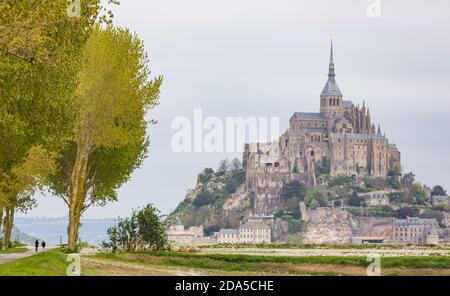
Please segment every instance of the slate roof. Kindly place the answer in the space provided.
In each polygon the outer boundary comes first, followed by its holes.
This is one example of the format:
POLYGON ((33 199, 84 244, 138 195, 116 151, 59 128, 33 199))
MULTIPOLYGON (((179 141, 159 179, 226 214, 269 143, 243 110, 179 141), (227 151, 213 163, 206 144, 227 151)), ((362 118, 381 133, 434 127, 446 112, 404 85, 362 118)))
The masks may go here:
POLYGON ((322 121, 326 119, 322 113, 304 112, 295 112, 291 119, 300 120, 313 120, 322 121))

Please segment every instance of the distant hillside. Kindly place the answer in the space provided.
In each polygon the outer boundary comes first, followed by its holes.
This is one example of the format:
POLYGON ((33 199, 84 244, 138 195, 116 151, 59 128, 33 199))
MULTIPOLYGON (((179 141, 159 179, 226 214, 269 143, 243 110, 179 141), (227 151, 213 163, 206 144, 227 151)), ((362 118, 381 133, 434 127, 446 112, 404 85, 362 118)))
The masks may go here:
POLYGON ((195 188, 188 190, 186 197, 178 206, 171 215, 173 217, 179 216, 185 226, 194 226, 203 225, 207 234, 220 230, 220 228, 238 228, 241 218, 249 214, 253 207, 250 195, 244 195, 244 200, 240 200, 238 207, 233 205, 237 199, 242 199, 242 195, 245 191, 245 171, 241 169, 233 171, 220 172, 216 172, 208 168, 199 174, 195 188), (232 207, 233 211, 226 210, 232 207))

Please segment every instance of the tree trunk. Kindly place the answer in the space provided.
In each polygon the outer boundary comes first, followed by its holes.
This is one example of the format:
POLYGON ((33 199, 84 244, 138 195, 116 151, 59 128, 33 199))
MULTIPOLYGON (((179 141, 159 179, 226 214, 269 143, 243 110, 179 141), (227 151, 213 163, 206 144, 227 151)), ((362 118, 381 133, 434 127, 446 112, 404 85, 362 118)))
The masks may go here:
POLYGON ((88 145, 79 145, 77 151, 77 156, 72 171, 69 187, 69 214, 68 237, 68 245, 67 247, 69 251, 76 251, 78 239, 78 233, 81 217, 86 197, 85 181, 87 176, 87 166, 89 154, 89 150, 88 145))
POLYGON ((5 210, 5 215, 3 223, 3 230, 4 234, 3 241, 3 248, 8 250, 14 222, 15 207, 7 207, 5 210))

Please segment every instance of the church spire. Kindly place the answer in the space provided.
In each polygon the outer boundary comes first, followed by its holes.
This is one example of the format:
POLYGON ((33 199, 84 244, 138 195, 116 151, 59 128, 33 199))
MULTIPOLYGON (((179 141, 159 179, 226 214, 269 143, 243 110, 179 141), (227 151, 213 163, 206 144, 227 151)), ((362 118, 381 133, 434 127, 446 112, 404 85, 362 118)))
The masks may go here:
POLYGON ((331 35, 331 45, 330 56, 329 69, 329 73, 328 75, 331 79, 331 77, 335 77, 335 73, 334 56, 333 43, 333 39, 331 35))

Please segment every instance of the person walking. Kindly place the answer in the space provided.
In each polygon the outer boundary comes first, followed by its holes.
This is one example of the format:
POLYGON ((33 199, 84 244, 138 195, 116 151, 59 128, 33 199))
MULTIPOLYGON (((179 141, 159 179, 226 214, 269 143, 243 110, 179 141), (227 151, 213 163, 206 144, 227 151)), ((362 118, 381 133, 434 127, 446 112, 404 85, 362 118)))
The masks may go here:
POLYGON ((41 245, 43 250, 44 252, 45 250, 46 245, 45 241, 42 241, 41 245))
POLYGON ((35 251, 38 252, 39 244, 39 242, 36 238, 35 245, 35 251))

